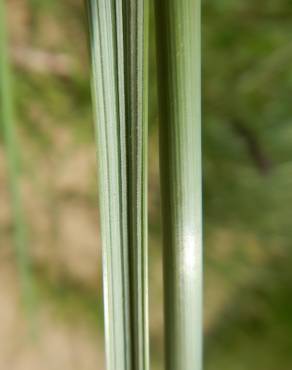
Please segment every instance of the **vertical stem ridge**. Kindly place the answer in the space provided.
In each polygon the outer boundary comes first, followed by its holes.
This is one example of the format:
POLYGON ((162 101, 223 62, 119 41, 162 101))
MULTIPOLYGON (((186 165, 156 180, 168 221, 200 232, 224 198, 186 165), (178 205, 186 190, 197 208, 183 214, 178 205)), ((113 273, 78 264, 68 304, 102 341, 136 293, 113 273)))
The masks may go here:
POLYGON ((201 72, 200 61, 200 0, 155 0, 156 16, 157 48, 159 79, 160 125, 160 159, 162 206, 164 237, 164 281, 165 303, 165 369, 170 370, 201 370, 202 366, 202 226, 201 203, 201 85, 200 76, 201 72))
POLYGON ((147 179, 146 171, 147 165, 147 66, 146 58, 147 50, 148 1, 140 0, 87 0, 90 28, 90 38, 92 62, 92 81, 99 168, 99 188, 101 227, 103 251, 104 290, 105 312, 105 325, 107 364, 109 370, 148 370, 148 320, 147 275, 147 179))

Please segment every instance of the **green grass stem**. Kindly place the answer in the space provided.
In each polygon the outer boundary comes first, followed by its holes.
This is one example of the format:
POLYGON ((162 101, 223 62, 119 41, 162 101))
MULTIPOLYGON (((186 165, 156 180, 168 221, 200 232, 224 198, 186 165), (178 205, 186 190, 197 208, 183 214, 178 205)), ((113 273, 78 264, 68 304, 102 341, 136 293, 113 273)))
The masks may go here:
POLYGON ((160 112, 160 165, 164 238, 164 279, 165 301, 165 370, 201 370, 202 366, 202 229, 201 202, 201 94, 200 9, 200 0, 155 0, 159 90, 160 112))
POLYGON ((148 370, 148 303, 147 280, 147 177, 146 173, 147 163, 147 52, 148 2, 141 0, 87 0, 90 29, 90 45, 92 61, 92 81, 99 169, 99 193, 103 259, 105 321, 105 332, 108 370, 148 370))

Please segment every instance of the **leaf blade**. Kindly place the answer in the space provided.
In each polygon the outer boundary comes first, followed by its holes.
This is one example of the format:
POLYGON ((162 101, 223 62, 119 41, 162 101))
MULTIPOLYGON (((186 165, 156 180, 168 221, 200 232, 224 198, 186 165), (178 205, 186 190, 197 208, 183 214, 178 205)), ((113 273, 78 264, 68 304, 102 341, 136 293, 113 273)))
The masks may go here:
POLYGON ((144 57, 145 53, 144 8, 148 2, 141 1, 106 1, 87 1, 91 33, 91 49, 93 72, 93 99, 95 106, 97 142, 99 161, 100 198, 101 204, 100 208, 103 251, 104 281, 107 363, 109 369, 148 369, 148 318, 147 277, 147 250, 146 167, 147 119, 146 110, 147 100, 146 77, 144 57))

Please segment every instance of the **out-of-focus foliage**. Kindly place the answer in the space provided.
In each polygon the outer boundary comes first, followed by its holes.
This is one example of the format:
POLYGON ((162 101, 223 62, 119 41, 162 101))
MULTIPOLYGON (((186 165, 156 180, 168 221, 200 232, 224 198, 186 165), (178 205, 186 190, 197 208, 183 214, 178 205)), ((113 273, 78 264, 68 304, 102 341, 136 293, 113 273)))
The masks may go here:
MULTIPOLYGON (((290 204, 292 200, 291 184, 292 132, 292 107, 290 102, 292 89, 292 73, 291 69, 292 47, 290 36, 292 29, 292 5, 290 1, 220 1, 204 1, 203 14, 203 90, 204 124, 203 132, 205 221, 206 239, 206 281, 212 280, 212 271, 220 270, 237 292, 233 296, 233 303, 226 305, 206 340, 206 357, 207 369, 268 369, 285 368, 291 366, 292 358, 287 348, 291 345, 290 340, 291 322, 289 318, 292 302, 288 297, 292 276, 290 272, 291 257, 292 215, 290 204), (237 280, 241 274, 247 274, 242 270, 249 270, 249 277, 237 285, 237 280), (228 246, 231 240, 234 248, 233 257, 229 258, 228 246), (222 228, 230 235, 222 236, 222 228), (218 258, 220 248, 222 255, 218 258)), ((212 301, 212 293, 206 295, 206 312, 212 301)))
POLYGON ((226 222, 267 234, 274 236, 278 233, 288 236, 291 231, 289 218, 290 210, 286 205, 292 198, 290 175, 291 147, 292 133, 291 118, 292 108, 290 102, 292 87, 292 73, 290 65, 292 56, 292 45, 290 41, 292 9, 288 1, 270 1, 266 2, 238 1, 206 1, 204 5, 204 36, 203 40, 204 56, 203 64, 204 98, 204 125, 205 183, 206 217, 216 224, 226 222))

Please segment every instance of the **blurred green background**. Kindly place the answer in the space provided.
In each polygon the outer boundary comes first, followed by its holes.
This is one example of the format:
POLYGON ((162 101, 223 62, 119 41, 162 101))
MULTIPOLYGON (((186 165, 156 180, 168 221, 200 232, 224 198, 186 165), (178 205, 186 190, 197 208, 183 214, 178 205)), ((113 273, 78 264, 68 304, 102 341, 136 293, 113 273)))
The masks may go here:
MULTIPOLYGON (((292 68, 292 4, 290 0, 204 0, 203 5, 203 138, 205 279, 205 370, 287 370, 292 368, 292 251, 291 247, 292 227, 292 125, 292 68)), ((2 129, 0 139, 0 368, 12 370, 83 370, 104 369, 104 362, 100 251, 95 153, 89 79, 90 65, 88 56, 86 16, 82 0, 8 0, 9 49, 13 70, 16 121, 21 151, 22 176, 21 183, 38 304, 36 309, 37 337, 32 340, 28 334, 27 322, 20 298, 20 284, 13 247, 13 228, 2 129)), ((151 362, 154 370, 162 369, 162 313, 161 238, 157 130, 158 121, 153 11, 151 17, 149 151, 149 210, 151 362)))

